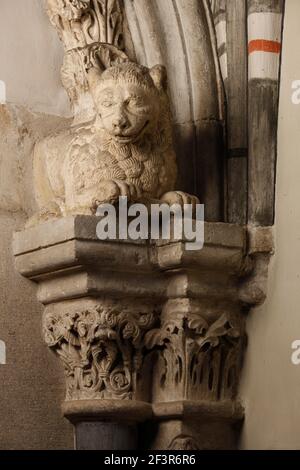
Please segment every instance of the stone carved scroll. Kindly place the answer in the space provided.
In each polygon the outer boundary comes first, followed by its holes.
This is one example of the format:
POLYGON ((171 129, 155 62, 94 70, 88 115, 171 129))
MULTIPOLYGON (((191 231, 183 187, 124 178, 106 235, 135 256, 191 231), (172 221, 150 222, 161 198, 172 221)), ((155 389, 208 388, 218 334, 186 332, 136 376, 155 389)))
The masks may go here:
POLYGON ((67 400, 90 399, 135 399, 140 393, 139 374, 150 352, 159 352, 155 372, 161 390, 153 392, 159 399, 219 400, 234 399, 238 382, 243 346, 243 332, 241 323, 238 319, 224 314, 210 326, 201 316, 194 314, 178 314, 163 320, 160 327, 155 308, 147 306, 122 305, 121 303, 104 301, 92 308, 70 312, 58 312, 46 309, 43 321, 43 329, 45 341, 60 357, 65 367, 67 382, 67 400))
POLYGON ((43 322, 43 331, 45 340, 48 346, 56 352, 64 364, 66 376, 66 400, 92 399, 137 399, 139 392, 139 377, 144 361, 143 353, 145 332, 154 326, 156 321, 155 309, 147 306, 126 306, 113 302, 104 301, 94 307, 83 311, 63 312, 58 313, 51 310, 45 312, 43 322))

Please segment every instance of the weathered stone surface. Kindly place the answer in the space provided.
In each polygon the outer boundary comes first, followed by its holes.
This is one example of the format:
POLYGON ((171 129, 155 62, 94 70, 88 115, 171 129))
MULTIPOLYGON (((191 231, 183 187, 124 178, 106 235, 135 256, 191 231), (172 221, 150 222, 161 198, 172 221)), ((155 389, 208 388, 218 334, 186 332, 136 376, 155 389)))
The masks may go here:
POLYGON ((256 227, 250 226, 248 229, 248 241, 249 259, 253 266, 253 268, 244 283, 240 288, 239 299, 247 304, 260 305, 265 301, 267 293, 268 270, 269 262, 271 255, 274 254, 274 244, 273 227, 256 227))
MULTIPOLYGON (((0 339, 4 341, 6 346, 6 364, 0 366, 0 394, 1 398, 0 421, 0 449, 65 449, 72 448, 73 442, 72 426, 60 415, 59 407, 64 391, 64 379, 63 374, 57 363, 45 350, 41 335, 40 317, 41 309, 36 300, 36 288, 14 270, 11 243, 13 231, 24 228, 26 216, 30 216, 34 208, 32 185, 32 167, 31 154, 36 139, 44 137, 66 121, 61 118, 31 111, 20 106, 9 104, 0 106, 0 247, 0 289, 1 293, 0 308, 0 339), (45 374, 45 364, 47 364, 47 374, 45 374)), ((5 3, 10 6, 1 5, 1 13, 7 18, 7 8, 13 9, 10 1, 5 3)), ((9 83, 10 92, 13 93, 12 82, 9 83)))
POLYGON ((63 413, 73 423, 79 422, 84 419, 93 421, 93 420, 98 419, 108 421, 115 421, 129 423, 143 422, 146 420, 151 419, 153 414, 152 407, 149 403, 140 402, 136 400, 134 401, 114 400, 105 399, 101 400, 85 400, 65 401, 62 406, 63 413))
POLYGON ((94 99, 96 114, 94 121, 78 126, 73 126, 45 139, 35 147, 34 158, 34 180, 36 200, 40 211, 27 223, 30 226, 44 220, 62 217, 72 214, 94 214, 99 204, 109 203, 116 204, 120 196, 127 197, 129 202, 143 202, 149 204, 153 201, 160 200, 168 204, 176 203, 182 205, 186 203, 196 204, 197 198, 178 191, 173 191, 177 175, 176 159, 172 140, 171 121, 167 93, 166 71, 161 65, 148 69, 130 61, 126 55, 111 45, 91 45, 87 52, 88 56, 82 59, 86 66, 86 74, 90 91, 94 99))
POLYGON ((260 227, 250 226, 248 230, 249 236, 249 255, 253 255, 261 253, 270 254, 274 253, 274 242, 273 227, 260 227))
POLYGON ((211 23, 211 14, 207 1, 189 0, 160 0, 152 3, 147 0, 125 1, 125 8, 137 58, 144 65, 151 67, 158 63, 164 65, 168 72, 171 106, 174 122, 175 146, 179 170, 177 188, 196 195, 206 207, 206 220, 211 221, 224 220, 222 205, 224 193, 222 188, 224 172, 222 167, 224 103, 223 88, 219 72, 214 28, 211 23))
POLYGON ((92 97, 89 90, 84 64, 82 60, 82 52, 89 50, 89 46, 101 43, 111 44, 126 52, 133 59, 135 55, 126 17, 124 13, 123 3, 119 0, 113 0, 109 2, 102 0, 72 1, 46 0, 46 8, 50 21, 57 31, 64 47, 65 53, 61 75, 62 83, 68 94, 74 113, 74 123, 91 120, 94 116, 95 112, 92 97))
MULTIPOLYGON (((160 449, 190 448, 233 448, 235 444, 234 424, 242 420, 243 412, 237 401, 237 390, 245 342, 244 310, 257 301, 256 292, 245 295, 250 278, 257 283, 255 257, 247 255, 247 228, 224 224, 206 224, 204 248, 200 251, 186 251, 184 240, 126 242, 119 240, 108 242, 97 240, 96 231, 97 217, 80 215, 45 223, 15 234, 14 245, 17 269, 27 277, 38 283, 38 298, 45 305, 43 328, 46 343, 61 357, 66 373, 67 394, 63 410, 72 422, 85 422, 102 419, 130 424, 152 418, 148 413, 152 406, 158 429, 154 434, 150 425, 143 446, 160 449), (128 412, 128 405, 135 411, 128 412)), ((266 270, 268 260, 265 253, 263 262, 266 270)))
POLYGON ((33 177, 32 170, 32 151, 37 140, 43 138, 51 132, 64 125, 68 120, 61 118, 31 111, 23 107, 10 104, 0 105, 0 209, 13 212, 24 211, 29 217, 35 210, 35 205, 34 194, 32 184, 33 177))
POLYGON ((66 377, 66 400, 98 400, 102 399, 131 400, 142 400, 147 401, 149 397, 149 386, 147 370, 144 354, 144 341, 146 333, 158 323, 158 307, 147 298, 143 301, 130 298, 121 299, 120 294, 116 299, 108 298, 83 299, 48 305, 44 311, 43 320, 43 334, 46 344, 56 352, 62 361, 65 369, 66 377))
MULTIPOLYGON (((153 418, 149 410, 156 407, 157 430, 150 432, 151 448, 178 449, 233 448, 235 436, 233 425, 242 418, 242 410, 237 401, 237 391, 245 342, 245 313, 249 306, 263 300, 263 286, 269 255, 267 237, 255 234, 250 238, 246 228, 222 224, 207 224, 206 243, 201 251, 188 251, 184 238, 162 242, 102 242, 96 239, 96 207, 103 203, 117 204, 120 196, 126 196, 130 202, 144 202, 148 205, 159 200, 167 203, 196 204, 198 198, 174 190, 177 168, 172 138, 172 126, 165 68, 159 65, 150 68, 139 65, 124 52, 122 3, 118 1, 86 0, 72 1, 48 0, 50 19, 57 28, 66 48, 63 79, 74 107, 74 122, 59 132, 44 139, 34 148, 34 184, 38 213, 28 221, 29 230, 15 236, 16 269, 24 276, 38 283, 38 298, 44 304, 43 333, 46 343, 60 358, 65 369, 66 387, 65 413, 76 425, 77 438, 93 421, 109 419, 110 424, 120 423, 120 435, 138 422, 153 418), (254 251, 248 253, 248 241, 254 251), (46 220, 50 222, 33 227, 46 220)), ((188 148, 192 149, 191 186, 199 192, 199 160, 213 154, 209 165, 204 165, 203 180, 210 218, 220 218, 221 170, 217 145, 211 143, 216 135, 221 140, 222 93, 216 88, 214 97, 200 90, 209 88, 208 74, 200 78, 204 57, 214 63, 213 51, 207 39, 211 34, 207 3, 179 0, 171 5, 161 2, 157 5, 159 16, 164 16, 163 28, 169 60, 178 58, 172 43, 181 43, 186 66, 171 78, 177 85, 171 89, 171 99, 188 118, 176 120, 179 137, 183 128, 193 137, 188 148), (190 98, 181 110, 181 95, 173 92, 186 80, 190 98), (189 32, 182 41, 182 27, 192 25, 193 33, 203 45, 200 55, 189 32), (198 139, 207 141, 203 155, 198 154, 198 139)), ((104 434, 102 427, 93 436, 104 434)))
POLYGON ((0 416, 0 450, 73 449, 73 432, 72 427, 63 417, 60 411, 60 405, 65 390, 63 371, 55 358, 46 350, 41 333, 41 308, 36 299, 36 288, 34 284, 23 278, 14 270, 11 240, 13 231, 21 228, 25 222, 25 215, 21 212, 12 213, 0 211, 0 228, 1 232, 0 251, 0 289, 1 293, 0 310, 0 338, 6 343, 6 365, 0 365, 0 395, 1 399, 0 416))

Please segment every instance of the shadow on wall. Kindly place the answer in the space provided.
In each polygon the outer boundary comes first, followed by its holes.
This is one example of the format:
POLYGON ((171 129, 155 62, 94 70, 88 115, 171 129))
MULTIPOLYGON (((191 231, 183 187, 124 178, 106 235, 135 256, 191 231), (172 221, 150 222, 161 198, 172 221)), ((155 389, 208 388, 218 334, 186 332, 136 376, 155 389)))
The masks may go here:
POLYGON ((196 194, 205 205, 205 216, 207 221, 220 221, 224 220, 223 201, 223 159, 224 145, 223 138, 224 102, 223 89, 217 59, 217 54, 211 14, 207 0, 200 2, 196 0, 161 0, 150 2, 146 0, 136 2, 124 2, 129 26, 133 41, 138 62, 151 67, 158 63, 166 66, 168 74, 169 91, 174 124, 175 143, 180 179, 177 184, 181 190, 196 194))

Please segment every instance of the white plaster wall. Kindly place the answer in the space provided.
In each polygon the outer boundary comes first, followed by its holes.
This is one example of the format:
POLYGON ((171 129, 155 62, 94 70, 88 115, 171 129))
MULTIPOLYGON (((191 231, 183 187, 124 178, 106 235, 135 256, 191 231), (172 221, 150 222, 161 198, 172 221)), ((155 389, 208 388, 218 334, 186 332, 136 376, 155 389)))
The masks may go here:
POLYGON ((276 224, 275 229, 276 253, 271 263, 267 302, 263 306, 253 311, 248 322, 249 342, 244 370, 241 392, 246 408, 246 419, 241 444, 242 449, 300 449, 300 366, 293 365, 291 361, 291 343, 296 339, 300 339, 300 105, 293 104, 291 98, 292 91, 291 87, 293 80, 300 80, 300 62, 298 56, 300 41, 299 19, 300 15, 300 0, 287 0, 284 31, 282 74, 279 118, 277 184, 276 189, 276 224))
POLYGON ((35 111, 59 115, 68 115, 70 111, 68 99, 66 94, 60 83, 60 71, 63 55, 63 49, 56 32, 50 23, 44 9, 45 0, 0 0, 0 80, 5 82, 8 102, 29 107, 35 111))

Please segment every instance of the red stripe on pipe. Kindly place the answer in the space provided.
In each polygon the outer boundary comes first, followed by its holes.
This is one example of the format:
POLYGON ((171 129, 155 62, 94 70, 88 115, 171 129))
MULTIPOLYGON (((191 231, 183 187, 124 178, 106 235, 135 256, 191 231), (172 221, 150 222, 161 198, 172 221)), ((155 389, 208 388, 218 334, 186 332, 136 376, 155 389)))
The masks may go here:
POLYGON ((253 40, 249 42, 248 47, 248 53, 250 54, 257 51, 267 52, 274 53, 280 53, 281 49, 281 43, 274 41, 259 39, 255 40, 253 40))

